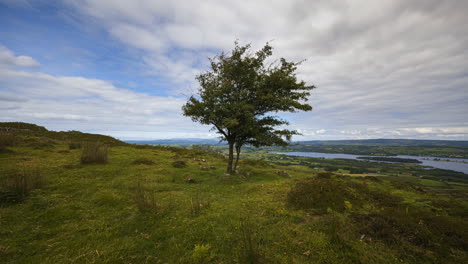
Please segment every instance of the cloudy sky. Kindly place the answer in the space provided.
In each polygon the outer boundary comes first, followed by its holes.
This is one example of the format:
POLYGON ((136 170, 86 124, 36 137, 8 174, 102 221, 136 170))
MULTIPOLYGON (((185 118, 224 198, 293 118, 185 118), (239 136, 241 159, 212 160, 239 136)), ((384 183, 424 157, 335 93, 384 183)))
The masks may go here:
POLYGON ((274 56, 297 61, 306 59, 299 69, 300 78, 318 87, 310 98, 313 112, 281 115, 291 121, 291 127, 302 132, 303 136, 294 139, 414 138, 468 140, 468 0, 339 1, 335 0, 319 1, 244 1, 218 0, 195 1, 117 0, 0 0, 0 121, 18 121, 36 123, 52 130, 77 130, 111 135, 121 139, 192 138, 215 137, 208 127, 195 124, 181 115, 181 107, 190 95, 196 93, 198 85, 194 78, 200 72, 208 69, 208 58, 224 51, 230 51, 236 39, 257 49, 269 41, 274 48, 274 56))

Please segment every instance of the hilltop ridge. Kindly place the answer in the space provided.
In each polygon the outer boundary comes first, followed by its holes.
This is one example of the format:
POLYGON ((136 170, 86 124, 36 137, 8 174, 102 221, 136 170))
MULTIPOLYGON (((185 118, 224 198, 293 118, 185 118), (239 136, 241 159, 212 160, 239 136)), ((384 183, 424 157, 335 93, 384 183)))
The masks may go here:
POLYGON ((99 141, 111 145, 123 145, 127 143, 109 136, 98 134, 86 133, 78 131, 48 131, 45 127, 23 122, 0 122, 0 131, 11 136, 9 139, 21 143, 27 142, 31 145, 45 143, 43 144, 51 143, 55 140, 79 143, 85 141, 99 141))

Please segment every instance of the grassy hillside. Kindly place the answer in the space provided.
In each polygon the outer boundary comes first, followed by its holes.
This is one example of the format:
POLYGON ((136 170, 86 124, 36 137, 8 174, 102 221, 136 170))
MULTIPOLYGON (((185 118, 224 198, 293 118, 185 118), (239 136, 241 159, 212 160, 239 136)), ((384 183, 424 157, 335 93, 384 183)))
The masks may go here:
POLYGON ((107 137, 74 132, 18 131, 3 133, 3 150, 0 154, 0 258, 2 263, 463 263, 468 260, 467 201, 466 185, 458 184, 458 191, 433 190, 425 187, 441 183, 427 179, 424 185, 402 182, 395 177, 360 175, 343 176, 319 171, 298 165, 285 166, 250 160, 242 160, 238 175, 225 175, 225 158, 215 152, 156 146, 128 145, 107 137), (82 154, 90 149, 82 141, 102 141, 95 149, 107 151, 107 160, 96 164, 83 162, 82 154), (105 142, 109 147, 100 149, 105 142))
POLYGON ((89 141, 94 142, 98 141, 112 146, 125 145, 126 143, 109 136, 79 132, 80 131, 49 131, 44 127, 33 124, 18 122, 0 122, 0 150, 6 146, 18 145, 27 146, 34 148, 52 147, 53 145, 66 143, 69 144, 80 144, 89 141))

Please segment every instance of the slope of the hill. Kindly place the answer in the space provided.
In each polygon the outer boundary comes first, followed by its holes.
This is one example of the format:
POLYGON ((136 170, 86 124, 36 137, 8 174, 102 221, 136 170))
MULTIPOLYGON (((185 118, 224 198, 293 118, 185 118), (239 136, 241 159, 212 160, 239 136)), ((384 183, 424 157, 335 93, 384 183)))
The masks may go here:
POLYGON ((98 134, 85 133, 77 131, 49 131, 44 127, 33 124, 18 122, 0 122, 0 149, 2 145, 13 145, 17 144, 26 145, 39 148, 44 146, 58 144, 64 141, 68 143, 75 143, 79 144, 88 141, 98 141, 110 145, 125 145, 125 143, 112 137, 98 134))
MULTIPOLYGON (((466 188, 448 192, 433 192, 421 186, 401 182, 396 178, 382 176, 352 177, 320 172, 299 166, 279 166, 260 161, 242 160, 238 175, 225 175, 225 158, 214 152, 169 147, 116 144, 109 148, 107 164, 81 164, 80 159, 86 146, 76 146, 72 142, 81 142, 83 134, 68 134, 63 140, 54 133, 18 131, 14 144, 8 144, 0 154, 0 259, 5 263, 461 263, 466 262, 468 249, 466 188), (29 138, 36 140, 50 140, 52 144, 28 145, 29 138)), ((102 141, 100 136, 92 137, 102 141)))

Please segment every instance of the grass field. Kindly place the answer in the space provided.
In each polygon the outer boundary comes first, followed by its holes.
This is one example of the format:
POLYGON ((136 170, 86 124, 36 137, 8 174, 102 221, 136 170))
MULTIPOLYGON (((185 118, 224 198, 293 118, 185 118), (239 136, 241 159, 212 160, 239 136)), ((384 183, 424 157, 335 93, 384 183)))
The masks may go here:
POLYGON ((65 142, 57 141, 53 144, 37 148, 17 144, 0 153, 1 184, 0 191, 0 258, 2 263, 462 263, 467 261, 467 214, 466 185, 458 184, 458 192, 431 191, 424 186, 439 187, 440 182, 424 179, 424 185, 410 183, 388 177, 350 177, 324 173, 302 166, 280 166, 261 161, 242 160, 238 174, 228 176, 224 173, 226 161, 217 154, 176 148, 127 145, 109 147, 107 164, 80 164, 83 148, 72 148, 65 142), (9 183, 20 176, 24 179, 40 179, 39 183, 30 187, 25 195, 18 195, 9 183))

